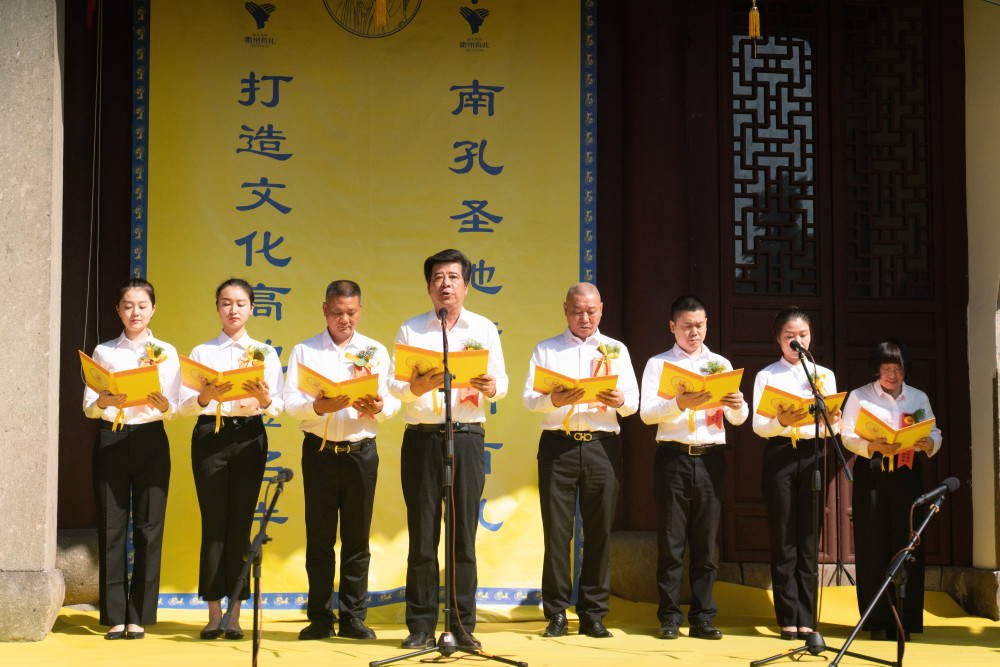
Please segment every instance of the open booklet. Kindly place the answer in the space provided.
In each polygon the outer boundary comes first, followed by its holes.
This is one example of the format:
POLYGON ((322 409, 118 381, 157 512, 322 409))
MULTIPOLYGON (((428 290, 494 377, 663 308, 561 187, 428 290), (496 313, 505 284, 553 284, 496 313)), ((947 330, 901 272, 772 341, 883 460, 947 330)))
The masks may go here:
POLYGON ((161 391, 158 369, 155 364, 141 366, 137 368, 114 372, 109 371, 83 352, 79 351, 85 382, 90 388, 99 393, 106 390, 113 395, 125 394, 127 398, 125 403, 117 407, 124 408, 145 405, 149 394, 161 391))
MULTIPOLYGON (((394 350, 395 358, 395 380, 410 381, 414 367, 422 375, 435 367, 439 373, 443 370, 443 353, 397 343, 394 350)), ((448 357, 450 371, 453 377, 451 387, 457 389, 465 389, 472 388, 471 379, 487 373, 489 350, 471 350, 449 351, 448 357)))
MULTIPOLYGON (((757 414, 770 418, 775 418, 780 407, 786 410, 797 411, 801 409, 806 409, 808 413, 804 418, 791 425, 797 427, 805 426, 814 423, 814 417, 810 409, 816 401, 813 396, 804 397, 767 385, 764 389, 758 405, 757 414)), ((823 397, 829 414, 840 409, 847 395, 847 391, 823 397)))
POLYGON ((858 436, 867 440, 875 440, 879 438, 885 438, 887 444, 900 444, 898 452, 913 448, 916 441, 925 437, 929 437, 935 422, 935 417, 915 424, 908 425, 898 429, 893 428, 861 406, 854 431, 858 436))
POLYGON ((697 406, 696 410, 703 410, 721 407, 721 398, 725 395, 738 392, 744 370, 740 369, 703 375, 664 361, 658 392, 659 396, 666 399, 674 399, 679 393, 707 391, 711 392, 711 399, 703 405, 697 406))
POLYGON ((584 388, 584 395, 572 404, 574 405, 597 402, 597 394, 605 390, 615 390, 617 387, 618 375, 578 378, 573 378, 536 365, 533 386, 534 391, 544 394, 548 394, 560 387, 567 389, 584 388))
POLYGON ((298 362, 298 389, 309 396, 331 398, 347 395, 352 404, 359 399, 369 395, 378 396, 378 374, 364 375, 358 377, 337 382, 331 380, 314 370, 298 362))
POLYGON ((264 365, 255 365, 222 371, 218 371, 193 360, 183 355, 179 355, 181 379, 183 385, 197 391, 202 389, 204 382, 232 383, 232 388, 220 397, 219 402, 225 402, 253 397, 243 389, 242 384, 247 381, 255 379, 264 382, 264 365))

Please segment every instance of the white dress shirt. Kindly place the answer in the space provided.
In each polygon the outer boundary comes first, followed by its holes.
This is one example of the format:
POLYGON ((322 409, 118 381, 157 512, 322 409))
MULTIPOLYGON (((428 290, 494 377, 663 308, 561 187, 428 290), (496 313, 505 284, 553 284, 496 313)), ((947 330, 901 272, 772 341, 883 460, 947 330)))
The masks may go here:
MULTIPOLYGON (((922 391, 903 383, 899 398, 894 398, 882 389, 880 382, 877 380, 851 392, 844 405, 842 421, 842 441, 847 449, 854 453, 867 458, 871 457, 868 450, 868 440, 856 435, 854 431, 861 406, 893 428, 901 428, 903 414, 912 414, 920 410, 924 410, 923 420, 932 419, 934 415, 926 394, 922 391)), ((933 450, 927 454, 931 457, 938 452, 942 441, 941 431, 935 423, 929 436, 934 442, 933 450)))
MULTIPOLYGON (((250 416, 266 414, 274 419, 281 414, 283 405, 282 396, 284 384, 281 363, 272 347, 252 339, 244 332, 240 340, 234 340, 222 331, 218 337, 194 348, 190 356, 192 360, 218 371, 237 369, 250 346, 265 350, 264 379, 268 386, 271 403, 267 409, 262 409, 255 400, 225 401, 222 405, 222 416, 250 416)), ((182 385, 181 390, 180 412, 182 416, 204 415, 215 416, 217 402, 213 400, 204 408, 198 404, 199 391, 182 385)))
MULTIPOLYGON (((759 372, 755 378, 753 401, 754 412, 753 419, 753 431, 762 437, 767 438, 779 436, 792 437, 793 427, 782 426, 779 422, 777 416, 771 418, 756 414, 764 387, 769 386, 810 399, 813 395, 805 370, 806 365, 811 373, 815 370, 818 380, 817 385, 823 395, 827 396, 837 393, 836 382, 833 372, 826 368, 809 362, 792 364, 783 357, 759 372)), ((807 439, 815 437, 815 424, 811 422, 807 425, 797 427, 797 438, 807 439)), ((821 422, 821 435, 825 434, 826 426, 821 422)), ((838 431, 838 425, 833 423, 834 433, 838 431)))
POLYGON ((283 398, 285 412, 292 417, 301 421, 300 429, 331 441, 349 441, 353 442, 376 437, 379 423, 393 417, 400 410, 400 401, 387 392, 387 378, 390 368, 389 356, 385 347, 373 339, 354 331, 351 339, 338 348, 327 329, 321 333, 294 346, 289 357, 283 398), (353 379, 356 366, 347 354, 358 356, 368 347, 372 347, 376 350, 370 361, 372 374, 378 374, 378 393, 383 402, 382 411, 374 415, 361 414, 350 405, 334 413, 328 422, 328 414, 316 414, 313 405, 316 397, 300 390, 298 386, 299 362, 334 382, 353 379))
MULTIPOLYGON (((683 410, 677 406, 677 397, 666 399, 658 395, 664 361, 702 375, 707 374, 707 363, 715 361, 729 370, 734 370, 729 361, 720 355, 713 353, 703 344, 697 356, 690 355, 675 344, 671 349, 649 359, 643 374, 640 408, 640 416, 644 423, 658 425, 656 441, 675 441, 688 444, 725 444, 725 431, 721 424, 709 423, 708 417, 712 416, 716 409, 708 410, 701 409, 683 410)), ((745 399, 738 410, 722 406, 724 418, 734 425, 743 424, 749 414, 749 409, 745 399)))
MULTIPOLYGON (((170 404, 165 414, 150 405, 143 405, 124 408, 124 423, 134 425, 176 418, 178 414, 179 392, 181 386, 178 355, 175 348, 168 343, 158 339, 149 331, 147 337, 133 342, 128 339, 123 331, 119 337, 97 345, 91 356, 96 362, 109 371, 114 372, 139 368, 147 344, 152 343, 163 348, 166 358, 157 364, 161 392, 170 404)), ((85 390, 83 404, 85 415, 89 418, 100 418, 113 423, 119 409, 113 406, 102 409, 97 406, 98 394, 88 386, 85 390)))
POLYGON ((620 342, 603 335, 598 331, 585 340, 578 339, 567 327, 563 334, 541 341, 535 348, 529 363, 529 369, 522 395, 523 405, 531 411, 545 413, 540 426, 544 430, 563 430, 567 414, 569 414, 568 426, 570 431, 599 431, 620 432, 617 415, 625 417, 636 412, 639 404, 639 388, 627 348, 620 342), (609 359, 610 370, 607 375, 618 375, 617 388, 624 394, 624 403, 616 410, 593 403, 563 406, 556 408, 552 403, 551 394, 543 394, 533 390, 535 369, 539 366, 573 378, 593 377, 594 362, 603 360, 604 356, 598 349, 602 345, 620 348, 618 355, 609 359))
MULTIPOLYGON (((475 341, 489 351, 487 373, 495 378, 496 393, 490 398, 478 393, 478 406, 470 400, 460 400, 460 390, 454 388, 451 393, 452 415, 455 422, 472 423, 485 421, 486 404, 498 401, 506 395, 509 381, 505 371, 504 359, 496 326, 488 319, 463 308, 456 323, 447 333, 449 351, 463 350, 467 341, 475 341)), ((445 417, 441 392, 436 389, 417 397, 412 393, 409 380, 395 380, 395 354, 390 365, 388 384, 389 393, 403 402, 403 421, 408 424, 429 423, 444 423, 445 417)), ((404 322, 397 333, 394 343, 436 351, 442 351, 441 326, 435 312, 430 311, 404 322)))

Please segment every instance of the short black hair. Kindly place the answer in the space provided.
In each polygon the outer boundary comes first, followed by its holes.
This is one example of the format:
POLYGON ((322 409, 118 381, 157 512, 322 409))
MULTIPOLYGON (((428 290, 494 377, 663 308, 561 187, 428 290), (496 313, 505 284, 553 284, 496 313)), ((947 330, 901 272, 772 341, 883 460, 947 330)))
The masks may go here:
POLYGON ((897 364, 903 369, 904 374, 909 373, 911 362, 911 357, 907 346, 903 343, 895 339, 885 339, 875 344, 869 355, 869 365, 873 373, 878 376, 881 365, 886 364, 897 364))
POLYGON ((773 324, 773 336, 774 340, 778 340, 782 330, 787 323, 795 319, 802 319, 806 324, 811 326, 810 318, 807 313, 797 306, 792 305, 786 308, 778 313, 775 318, 773 324))
POLYGON ((227 280, 220 284, 216 291, 216 305, 218 303, 222 290, 227 287, 237 287, 243 290, 248 295, 251 307, 254 305, 254 294, 253 289, 247 281, 239 278, 234 277, 227 280))
POLYGON ((358 297, 360 302, 361 292, 360 286, 356 282, 349 280, 335 280, 326 287, 325 300, 329 301, 333 298, 341 297, 345 298, 358 297))
POLYGON ((155 292, 152 284, 141 278, 131 278, 126 280, 119 286, 116 301, 116 305, 120 304, 126 293, 132 289, 140 289, 146 292, 150 300, 151 305, 155 306, 155 292))
POLYGON ((454 249, 445 249, 427 258, 424 264, 424 272, 426 283, 430 284, 432 272, 435 266, 440 264, 457 263, 461 264, 463 280, 467 286, 471 283, 471 277, 472 269, 470 260, 461 251, 454 249))
POLYGON ((707 312, 704 303, 696 296, 692 294, 686 294, 676 298, 671 307, 671 321, 676 322, 677 315, 682 312, 696 312, 698 311, 707 312))

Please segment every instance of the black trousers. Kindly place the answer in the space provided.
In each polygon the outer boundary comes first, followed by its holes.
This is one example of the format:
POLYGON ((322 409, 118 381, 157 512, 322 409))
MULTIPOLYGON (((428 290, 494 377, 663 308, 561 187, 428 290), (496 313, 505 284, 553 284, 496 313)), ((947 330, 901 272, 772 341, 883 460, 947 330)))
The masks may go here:
POLYGON ((112 431, 110 422, 102 421, 96 440, 93 456, 93 475, 98 525, 100 606, 100 624, 108 626, 126 624, 151 625, 156 623, 163 533, 170 473, 170 456, 168 440, 161 421, 132 426, 126 425, 119 431, 112 431), (130 503, 132 513, 134 558, 131 580, 129 580, 127 544, 130 503))
MULTIPOLYGON (((443 490, 444 433, 405 429, 401 452, 401 477, 403 497, 406 505, 409 540, 406 581, 406 621, 409 632, 434 632, 438 617, 440 574, 437 553, 441 532, 443 490)), ((452 632, 473 632, 476 622, 476 593, 478 582, 475 542, 479 518, 479 506, 485 482, 484 432, 481 426, 473 424, 474 432, 454 432, 454 543, 455 555, 454 572, 457 603, 453 605, 452 632)))
MULTIPOLYGON (((815 458, 814 439, 800 439, 794 449, 788 437, 769 438, 764 454, 762 469, 762 488, 767 514, 771 556, 771 575, 776 617, 779 627, 802 627, 815 628, 815 608, 817 580, 815 576, 816 556, 815 533, 813 529, 813 518, 816 505, 816 496, 812 490, 813 468, 815 458)), ((822 447, 819 454, 821 465, 823 453, 822 447)))
POLYGON ((673 450, 664 445, 658 445, 654 460, 654 493, 657 505, 657 539, 658 547, 657 580, 659 599, 657 617, 661 623, 671 621, 679 624, 684 619, 680 604, 680 591, 685 543, 689 545, 689 579, 693 593, 688 618, 691 625, 712 620, 718 612, 712 592, 717 573, 715 550, 722 505, 726 460, 722 451, 694 456, 673 450))
POLYGON ((572 582, 571 541, 573 536, 578 493, 584 537, 582 564, 576 610, 582 624, 601 621, 609 609, 610 583, 610 536, 622 471, 620 456, 620 442, 617 435, 585 442, 576 441, 551 430, 542 430, 537 457, 540 501, 544 538, 544 551, 542 581, 543 613, 547 619, 568 608, 571 604, 572 582))
MULTIPOLYGON (((912 468, 898 467, 891 472, 881 470, 882 457, 877 455, 870 459, 858 456, 855 462, 852 498, 859 611, 863 612, 877 593, 886 576, 889 564, 895 554, 909 543, 909 516, 912 503, 922 492, 922 455, 918 453, 914 458, 912 468)), ((900 615, 905 631, 922 632, 924 589, 924 550, 921 544, 912 553, 916 560, 904 566, 907 573, 906 593, 900 615)), ((862 630, 882 630, 890 632, 897 630, 887 597, 882 595, 862 630)), ((918 525, 926 513, 926 508, 914 510, 914 523, 918 525)), ((891 583, 887 591, 895 603, 895 585, 891 583)))
POLYGON ((365 619, 367 611, 368 578, 370 558, 369 539, 379 460, 374 438, 365 440, 356 452, 336 453, 336 443, 328 442, 321 452, 322 439, 310 433, 305 433, 302 449, 302 467, 305 510, 306 542, 306 569, 309 585, 307 616, 311 622, 333 622, 334 578, 336 567, 335 546, 339 522, 341 545, 339 601, 341 623, 352 618, 365 619))
MULTIPOLYGON (((249 549, 251 528, 266 461, 267 437, 261 416, 224 418, 219 433, 214 433, 215 416, 199 416, 193 431, 191 452, 193 473, 201 517, 201 543, 199 585, 199 596, 206 601, 215 601, 231 595, 241 572, 249 549)), ((244 600, 250 597, 249 577, 239 597, 244 600)))

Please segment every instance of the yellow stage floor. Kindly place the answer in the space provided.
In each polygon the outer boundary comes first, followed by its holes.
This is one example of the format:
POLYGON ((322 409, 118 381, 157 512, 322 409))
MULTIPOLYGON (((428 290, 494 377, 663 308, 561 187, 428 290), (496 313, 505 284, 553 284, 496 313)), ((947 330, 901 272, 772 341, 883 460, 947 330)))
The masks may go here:
MULTIPOLYGON (((715 623, 726 635, 721 641, 692 640, 684 627, 678 640, 667 641, 656 639, 655 605, 613 599, 606 624, 615 637, 599 640, 573 634, 559 639, 541 638, 544 621, 479 624, 476 634, 488 652, 528 663, 532 666, 603 667, 617 663, 624 667, 651 665, 743 665, 802 644, 778 639, 768 591, 721 583, 715 587, 720 611, 715 623)), ((50 634, 42 643, 0 644, 0 666, 63 665, 127 665, 131 666, 250 665, 249 614, 243 617, 247 638, 241 641, 200 641, 197 636, 206 619, 203 612, 162 610, 158 624, 147 629, 146 639, 135 641, 105 641, 105 629, 97 624, 97 613, 65 608, 50 634)), ((939 593, 926 594, 924 632, 907 645, 903 665, 957 667, 1000 664, 1000 623, 966 615, 949 596, 939 593)), ((304 612, 264 612, 264 634, 258 665, 362 665, 403 654, 398 644, 407 633, 402 625, 372 624, 379 638, 371 643, 333 638, 320 641, 297 641, 297 633, 305 623, 304 612)), ((840 648, 858 617, 853 587, 824 588, 821 631, 828 645, 840 648)), ((864 635, 851 645, 850 651, 894 661, 895 643, 871 641, 864 635)), ((805 653, 802 662, 821 664, 834 659, 834 651, 814 656, 805 653)), ((841 665, 870 665, 874 663, 846 656, 841 665)), ((458 657, 459 664, 482 663, 482 657, 458 657)), ((438 658, 441 663, 456 660, 431 653, 422 659, 438 658)), ((394 664, 419 665, 419 658, 394 664)), ((576 621, 570 620, 570 631, 576 632, 576 621)), ((771 664, 792 664, 789 658, 771 664)))

